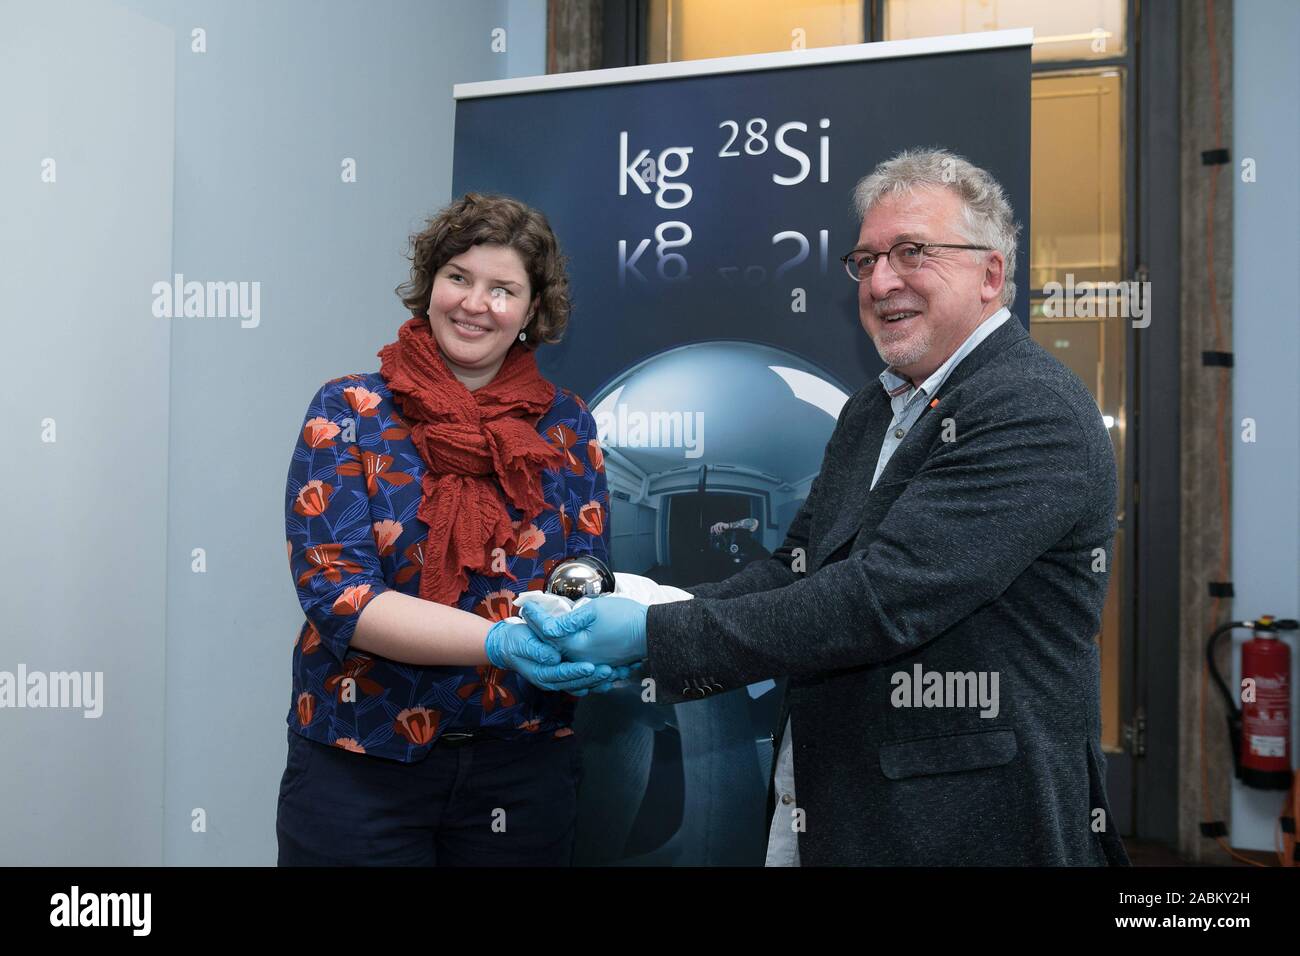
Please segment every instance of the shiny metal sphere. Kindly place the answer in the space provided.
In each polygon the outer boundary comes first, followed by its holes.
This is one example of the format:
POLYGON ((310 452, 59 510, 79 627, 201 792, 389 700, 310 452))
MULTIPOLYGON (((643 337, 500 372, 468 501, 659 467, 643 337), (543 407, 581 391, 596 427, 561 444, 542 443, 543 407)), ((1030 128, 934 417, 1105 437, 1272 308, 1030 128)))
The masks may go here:
POLYGON ((616 588, 615 576, 605 563, 591 555, 582 555, 577 557, 563 560, 554 567, 546 579, 544 591, 576 601, 583 597, 593 598, 613 593, 616 588))

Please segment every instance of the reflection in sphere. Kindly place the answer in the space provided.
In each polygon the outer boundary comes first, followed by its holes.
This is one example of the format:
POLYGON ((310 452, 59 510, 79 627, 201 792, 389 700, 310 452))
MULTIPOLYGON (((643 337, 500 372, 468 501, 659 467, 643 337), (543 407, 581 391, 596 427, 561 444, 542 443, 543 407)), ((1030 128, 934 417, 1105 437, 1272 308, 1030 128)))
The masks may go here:
POLYGON ((547 593, 554 594, 575 602, 585 597, 590 598, 613 593, 617 587, 613 573, 603 561, 593 555, 580 555, 560 561, 546 577, 543 588, 547 593))
MULTIPOLYGON (((825 371, 786 351, 754 343, 727 341, 687 345, 657 355, 616 377, 592 401, 609 484, 613 566, 617 571, 643 574, 660 583, 684 587, 726 579, 752 561, 769 559, 806 497, 847 394, 825 371)), ((640 681, 608 694, 587 697, 577 711, 576 728, 583 743, 584 768, 575 856, 576 864, 762 865, 766 835, 765 806, 780 688, 768 681, 683 704, 645 702, 640 681)))

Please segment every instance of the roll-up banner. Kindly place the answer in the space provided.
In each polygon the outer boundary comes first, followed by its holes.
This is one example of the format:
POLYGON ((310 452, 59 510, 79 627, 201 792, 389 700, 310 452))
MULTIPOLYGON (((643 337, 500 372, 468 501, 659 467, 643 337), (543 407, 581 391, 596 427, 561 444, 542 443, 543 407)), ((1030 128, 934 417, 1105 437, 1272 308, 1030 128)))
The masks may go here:
MULTIPOLYGON (((585 398, 601 430, 610 495, 614 568, 680 587, 724 578, 775 551, 808 492, 841 406, 856 389, 874 386, 883 364, 859 321, 856 284, 838 259, 855 245, 860 223, 852 207, 853 186, 878 163, 905 148, 942 146, 989 170, 1003 184, 1022 229, 1015 283, 1027 291, 1030 177, 1030 31, 1009 30, 457 85, 452 194, 474 191, 509 194, 545 212, 568 260, 574 310, 564 342, 537 351, 543 375, 585 398)), ((762 865, 768 833, 766 802, 782 683, 778 678, 685 704, 653 700, 641 683, 582 700, 576 723, 584 760, 575 864, 762 865)), ((1027 295, 1021 294, 1013 311, 1028 327, 1027 295)))

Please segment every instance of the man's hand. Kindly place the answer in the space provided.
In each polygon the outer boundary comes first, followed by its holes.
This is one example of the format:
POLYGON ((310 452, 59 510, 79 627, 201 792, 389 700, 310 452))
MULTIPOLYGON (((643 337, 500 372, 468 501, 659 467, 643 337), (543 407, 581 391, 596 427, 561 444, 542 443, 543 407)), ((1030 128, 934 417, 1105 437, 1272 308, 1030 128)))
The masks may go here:
POLYGON ((628 669, 612 667, 608 664, 585 661, 562 661, 560 651, 535 635, 526 624, 501 621, 493 625, 486 636, 485 653, 495 667, 514 671, 539 688, 550 691, 565 691, 584 697, 590 689, 602 694, 609 689, 613 681, 627 676, 628 669))
POLYGON ((592 600, 567 614, 551 616, 530 602, 521 608, 521 614, 535 633, 563 653, 565 660, 614 665, 631 664, 644 658, 646 651, 646 626, 647 606, 627 598, 609 595, 592 600))

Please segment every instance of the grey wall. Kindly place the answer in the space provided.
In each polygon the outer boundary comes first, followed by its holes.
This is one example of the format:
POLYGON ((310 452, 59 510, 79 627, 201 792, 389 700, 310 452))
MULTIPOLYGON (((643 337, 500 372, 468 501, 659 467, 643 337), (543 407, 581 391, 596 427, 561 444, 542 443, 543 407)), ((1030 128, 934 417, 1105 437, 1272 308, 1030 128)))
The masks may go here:
POLYGON ((86 708, 0 708, 0 865, 141 862, 160 859, 162 839, 164 625, 169 325, 150 314, 150 285, 170 272, 172 214, 173 45, 167 27, 101 3, 0 1, 0 345, 5 381, 6 437, 12 458, 0 477, 0 512, 4 533, 0 572, 8 597, 0 629, 0 671, 100 673, 103 699, 100 717, 85 717, 86 708), (53 182, 43 181, 43 162, 53 160, 53 182))
MULTIPOLYGON (((1295 92, 1300 89, 1300 6, 1292 0, 1240 0, 1234 5, 1233 38, 1234 181, 1233 388, 1232 471, 1234 619, 1250 619, 1270 613, 1280 617, 1300 617, 1300 164, 1300 101, 1295 92), (1241 162, 1249 157, 1256 162, 1256 182, 1243 182, 1241 162), (1255 419, 1257 441, 1242 441, 1242 421, 1255 419)), ((1233 781, 1231 828, 1234 847, 1273 850, 1274 827, 1283 794, 1250 790, 1233 781)), ((1298 767, 1297 732, 1300 728, 1300 656, 1292 637, 1292 761, 1298 767)), ((1237 646, 1251 635, 1237 631, 1237 646)), ((1220 734, 1220 724, 1206 731, 1220 734)))
POLYGON ((508 76, 517 77, 541 75, 546 74, 547 0, 505 0, 506 15, 505 24, 508 36, 508 76))
POLYGON ((7 473, 3 508, 12 541, 3 569, 16 603, 0 645, 0 668, 104 670, 107 705, 98 721, 67 712, 0 709, 0 756, 8 778, 0 793, 0 863, 273 864, 275 798, 284 760, 292 643, 301 617, 285 557, 282 502, 288 462, 307 402, 324 379, 379 367, 375 353, 408 317, 391 289, 406 277, 406 236, 450 196, 454 83, 543 72, 545 0, 384 0, 54 3, 7 0, 0 4, 0 86, 7 146, 0 153, 4 215, 3 346, 17 398, 15 434, 31 469, 7 473), (189 280, 260 283, 260 317, 153 319, 150 286, 175 272, 189 280), (40 187, 39 159, 63 154, 58 187, 40 187), (39 441, 43 417, 59 419, 56 445, 39 441), (494 27, 507 29, 507 53, 489 48, 494 27), (357 183, 340 181, 344 157, 357 160, 357 183), (194 28, 206 30, 206 53, 190 50, 194 28), (206 571, 192 570, 193 549, 203 549, 206 571), (206 832, 194 832, 194 811, 205 814, 206 832))

